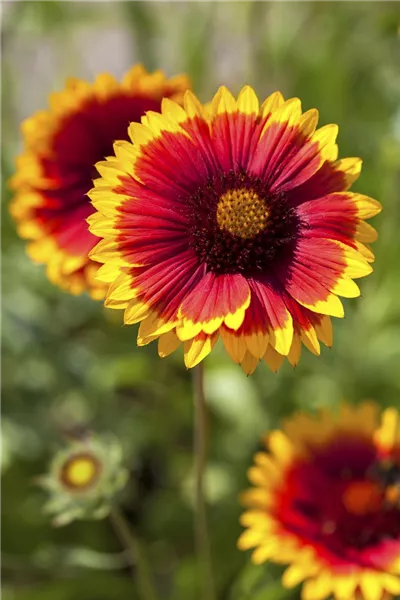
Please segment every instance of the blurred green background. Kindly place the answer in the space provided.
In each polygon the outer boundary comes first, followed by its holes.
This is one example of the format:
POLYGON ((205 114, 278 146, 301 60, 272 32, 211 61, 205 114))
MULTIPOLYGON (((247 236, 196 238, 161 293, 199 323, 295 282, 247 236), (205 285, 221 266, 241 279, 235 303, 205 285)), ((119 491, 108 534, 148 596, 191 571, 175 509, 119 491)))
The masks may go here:
POLYGON ((280 569, 250 566, 249 556, 236 550, 235 542, 239 533, 237 495, 245 485, 245 473, 262 432, 296 409, 338 404, 343 398, 355 402, 374 397, 382 405, 400 405, 400 36, 400 11, 398 2, 190 2, 11 2, 3 2, 2 45, 3 339, 2 363, 3 381, 3 600, 123 600, 136 598, 125 557, 108 521, 80 522, 55 531, 42 511, 45 494, 31 483, 45 468, 68 432, 84 429, 117 434, 123 446, 131 478, 123 500, 124 511, 143 539, 163 599, 190 600, 197 598, 192 528, 192 424, 191 373, 184 368, 180 351, 165 360, 158 359, 156 344, 136 350, 136 327, 123 327, 120 311, 107 311, 86 296, 72 297, 52 287, 46 280, 44 267, 31 264, 6 209, 11 194, 5 186, 21 143, 18 124, 33 111, 45 107, 48 94, 62 87, 67 75, 92 79, 100 71, 108 70, 119 76, 138 60, 150 69, 160 67, 170 74, 187 71, 201 100, 208 101, 221 83, 236 91, 249 82, 262 98, 276 89, 302 99, 304 109, 319 108, 321 123, 339 123, 340 156, 363 156, 364 170, 354 189, 380 199, 385 211, 374 221, 379 233, 374 274, 361 284, 362 299, 345 301, 346 319, 334 322, 335 344, 318 358, 305 351, 296 371, 286 364, 276 376, 263 365, 248 379, 219 346, 206 361, 206 384, 210 410, 210 438, 207 486, 215 568, 220 600, 262 600, 299 597, 298 590, 286 593, 279 584, 280 569))

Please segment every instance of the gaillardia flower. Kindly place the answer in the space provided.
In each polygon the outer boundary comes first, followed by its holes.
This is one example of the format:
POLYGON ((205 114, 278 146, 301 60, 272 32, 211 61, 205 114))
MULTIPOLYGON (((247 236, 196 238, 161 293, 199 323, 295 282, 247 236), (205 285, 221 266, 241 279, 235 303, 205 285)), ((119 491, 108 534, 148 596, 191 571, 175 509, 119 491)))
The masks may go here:
POLYGON ((100 74, 92 84, 76 79, 69 79, 64 90, 50 95, 50 106, 48 110, 39 111, 23 123, 24 152, 17 160, 17 171, 10 184, 15 193, 10 209, 17 223, 19 235, 29 240, 28 253, 34 261, 47 264, 47 275, 52 282, 74 294, 88 290, 94 298, 104 298, 105 286, 94 278, 99 265, 88 258, 88 253, 99 240, 88 231, 86 219, 94 210, 87 195, 96 174, 94 164, 112 152, 113 141, 127 138, 127 129, 130 121, 139 121, 146 110, 159 110, 161 99, 165 96, 180 102, 189 83, 185 75, 167 79, 160 70, 148 74, 140 64, 127 72, 120 83, 110 74, 100 74))
POLYGON ((302 114, 300 101, 296 97, 285 102, 280 93, 271 94, 260 107, 253 89, 244 87, 236 100, 224 86, 205 108, 189 90, 185 95, 183 108, 170 100, 163 100, 161 114, 149 111, 139 124, 132 122, 128 132, 133 143, 124 141, 114 144, 115 155, 96 165, 101 176, 89 194, 98 212, 89 217, 90 230, 102 239, 90 255, 103 264, 97 275, 110 285, 105 301, 108 307, 125 309, 125 324, 141 322, 138 338, 139 346, 159 338, 159 355, 166 356, 183 342, 186 367, 193 367, 209 353, 220 335, 232 359, 241 365, 246 373, 251 373, 262 358, 276 371, 286 355, 294 366, 299 360, 302 342, 315 354, 320 353, 319 340, 330 346, 332 339, 330 316, 343 317, 343 308, 338 296, 355 297, 361 292, 352 279, 370 274, 373 255, 365 244, 376 239, 376 231, 363 220, 377 214, 382 209, 376 200, 347 190, 360 173, 361 159, 353 158, 337 160, 337 125, 328 125, 316 131, 318 112, 313 109, 302 114))
POLYGON ((399 416, 395 409, 385 410, 380 426, 377 407, 368 402, 356 407, 343 405, 337 417, 325 410, 315 417, 299 414, 287 421, 282 430, 273 431, 265 437, 266 451, 258 452, 254 458, 255 464, 247 474, 254 487, 243 494, 243 503, 251 509, 243 514, 241 523, 248 528, 240 538, 238 544, 241 549, 255 548, 251 558, 256 565, 268 561, 289 565, 283 576, 284 587, 294 587, 303 581, 302 600, 320 600, 331 597, 341 600, 380 600, 400 593, 400 504, 399 500, 400 470, 400 430, 397 425, 399 416))
POLYGON ((122 463, 122 452, 118 441, 108 436, 93 436, 83 440, 74 440, 68 446, 55 455, 51 465, 49 474, 43 476, 38 479, 38 483, 49 493, 49 498, 44 507, 44 511, 52 515, 54 525, 60 526, 65 525, 76 519, 101 519, 109 514, 114 496, 125 486, 128 474, 122 463))

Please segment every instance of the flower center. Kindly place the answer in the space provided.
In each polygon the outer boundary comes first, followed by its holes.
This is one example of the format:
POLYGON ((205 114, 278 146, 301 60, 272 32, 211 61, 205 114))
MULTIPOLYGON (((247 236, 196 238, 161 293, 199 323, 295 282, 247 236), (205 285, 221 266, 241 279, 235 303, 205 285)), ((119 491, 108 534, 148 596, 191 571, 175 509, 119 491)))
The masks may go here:
POLYGON ((383 500, 383 491, 381 486, 377 483, 366 480, 362 481, 354 481, 345 489, 343 496, 343 503, 349 513, 357 515, 363 515, 377 511, 381 508, 383 500))
POLYGON ((62 467, 61 479, 66 487, 75 488, 85 488, 91 485, 98 477, 100 466, 96 458, 88 454, 79 454, 68 459, 62 467))
POLYGON ((220 229, 228 232, 243 239, 250 239, 265 229, 268 217, 268 211, 264 201, 253 189, 241 188, 237 189, 229 190, 220 197, 217 207, 216 219, 220 229))
POLYGON ((207 270, 218 274, 239 273, 254 275, 267 272, 276 261, 283 265, 288 262, 294 251, 302 226, 296 211, 289 205, 285 194, 270 191, 268 182, 243 171, 221 172, 205 182, 185 201, 189 226, 189 238, 190 244, 201 262, 206 265, 207 270))
POLYGON ((388 488, 373 469, 377 459, 376 449, 371 440, 343 435, 339 435, 325 446, 313 448, 312 460, 300 460, 288 473, 286 481, 277 497, 276 510, 279 520, 303 540, 324 552, 328 560, 334 562, 345 560, 360 561, 369 560, 363 553, 373 549, 378 553, 382 544, 391 548, 397 544, 400 539, 400 505, 394 490, 388 488))

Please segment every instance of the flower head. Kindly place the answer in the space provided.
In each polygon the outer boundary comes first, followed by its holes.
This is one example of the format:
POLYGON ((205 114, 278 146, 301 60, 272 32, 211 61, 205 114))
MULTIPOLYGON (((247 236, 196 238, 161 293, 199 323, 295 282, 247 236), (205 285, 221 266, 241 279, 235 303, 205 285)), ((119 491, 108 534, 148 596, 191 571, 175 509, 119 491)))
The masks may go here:
POLYGON ((109 512, 113 498, 125 485, 128 474, 126 469, 122 466, 122 454, 120 446, 114 438, 97 436, 80 441, 73 440, 67 447, 56 454, 52 462, 49 474, 39 478, 39 484, 49 492, 50 497, 43 510, 53 515, 55 525, 64 525, 76 519, 99 519, 105 517, 109 512))
POLYGON ((253 89, 244 87, 236 100, 225 87, 220 89, 209 106, 203 107, 190 91, 185 94, 183 108, 169 100, 162 101, 162 113, 148 112, 140 124, 132 123, 128 131, 133 144, 125 141, 114 144, 115 156, 96 165, 101 176, 89 194, 98 212, 89 218, 91 232, 103 238, 90 255, 103 264, 97 276, 110 284, 105 305, 125 311, 125 324, 140 323, 138 342, 140 346, 159 338, 159 355, 166 356, 183 342, 187 368, 197 365, 211 350, 220 335, 228 352, 250 374, 262 358, 276 371, 286 356, 294 366, 300 358, 301 341, 315 354, 320 353, 319 340, 328 345, 333 343, 330 316, 343 317, 343 308, 338 296, 357 297, 360 289, 352 279, 370 274, 373 254, 364 243, 374 241, 377 232, 363 220, 379 213, 381 204, 371 198, 347 191, 360 172, 362 160, 355 158, 337 160, 336 125, 328 125, 316 131, 318 116, 316 109, 302 114, 300 101, 295 98, 285 102, 280 93, 271 94, 260 107, 253 89))
POLYGON ((393 495, 393 488, 400 483, 400 428, 395 425, 400 417, 393 408, 384 412, 381 426, 377 417, 377 407, 368 402, 356 407, 343 405, 338 417, 325 410, 316 418, 300 414, 287 421, 282 430, 272 431, 265 439, 266 451, 259 452, 254 456, 255 465, 247 473, 254 487, 243 494, 243 503, 251 509, 243 514, 241 521, 247 528, 237 543, 241 549, 255 548, 252 557, 254 563, 259 564, 268 560, 289 565, 283 576, 284 587, 293 587, 304 581, 302 592, 302 600, 321 600, 331 596, 337 600, 380 600, 400 593, 400 497, 393 495), (391 481, 388 477, 389 472, 385 463, 389 458, 398 480, 391 481))
POLYGON ((114 140, 127 138, 127 128, 130 122, 139 121, 146 110, 159 110, 161 99, 165 96, 181 102, 184 91, 190 86, 185 75, 167 79, 160 70, 149 74, 139 64, 127 72, 120 83, 109 74, 98 75, 93 84, 75 79, 68 79, 64 90, 51 95, 49 109, 38 112, 23 122, 24 150, 17 160, 17 171, 10 184, 16 194, 9 209, 17 223, 19 235, 29 240, 28 253, 34 261, 47 264, 47 275, 52 282, 77 295, 87 289, 94 298, 103 298, 106 286, 94 278, 99 265, 88 258, 88 254, 98 240, 88 231, 86 219, 94 210, 87 196, 96 172, 93 165, 111 152, 114 140))

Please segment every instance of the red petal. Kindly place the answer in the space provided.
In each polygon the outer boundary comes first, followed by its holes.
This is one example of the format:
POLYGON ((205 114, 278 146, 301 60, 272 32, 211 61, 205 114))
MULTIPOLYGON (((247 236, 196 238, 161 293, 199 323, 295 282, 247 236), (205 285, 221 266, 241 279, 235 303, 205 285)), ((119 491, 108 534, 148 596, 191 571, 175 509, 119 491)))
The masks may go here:
POLYGON ((139 179, 154 192, 161 196, 174 200, 181 195, 191 194, 214 173, 213 172, 196 142, 183 133, 173 133, 164 131, 161 136, 142 148, 142 152, 135 165, 135 172, 139 179))
POLYGON ((178 256, 174 256, 161 263, 148 268, 142 267, 132 269, 128 272, 133 275, 133 288, 140 290, 138 297, 144 302, 150 305, 160 316, 166 320, 175 318, 180 305, 202 279, 204 274, 204 267, 198 264, 197 258, 192 251, 187 251, 178 256))
POLYGON ((343 191, 348 188, 347 178, 344 172, 337 169, 333 163, 325 162, 319 170, 306 181, 297 187, 288 190, 288 200, 291 205, 296 206, 304 202, 325 196, 329 193, 343 191))
POLYGON ((345 243, 349 243, 354 237, 357 225, 360 220, 357 216, 357 208, 350 196, 332 193, 316 200, 305 202, 297 208, 297 213, 309 229, 305 228, 304 235, 308 236, 332 239, 336 239, 345 243))
POLYGON ((234 314, 244 305, 249 296, 249 287, 245 278, 239 274, 234 274, 218 275, 208 272, 197 285, 190 295, 186 297, 182 304, 181 310, 182 316, 191 321, 197 323, 210 321, 214 319, 224 317, 230 314, 234 314))
POLYGON ((264 310, 264 321, 265 325, 270 324, 273 329, 281 329, 285 327, 287 320, 288 311, 284 301, 284 292, 266 278, 264 279, 260 279, 250 278, 249 282, 252 292, 256 295, 264 310))
POLYGON ((258 122, 255 115, 245 114, 238 112, 232 114, 226 113, 220 114, 215 117, 212 127, 212 140, 218 160, 223 171, 246 169, 249 162, 254 153, 262 130, 263 122, 258 122))
POLYGON ((296 245, 295 256, 286 272, 277 272, 277 276, 281 279, 282 283, 293 298, 304 304, 313 305, 320 301, 326 300, 329 295, 330 288, 334 287, 345 270, 346 264, 340 248, 329 240, 317 238, 302 238, 296 245))

